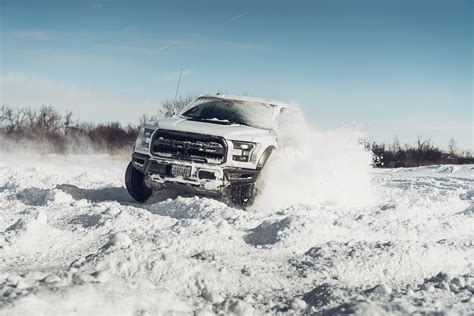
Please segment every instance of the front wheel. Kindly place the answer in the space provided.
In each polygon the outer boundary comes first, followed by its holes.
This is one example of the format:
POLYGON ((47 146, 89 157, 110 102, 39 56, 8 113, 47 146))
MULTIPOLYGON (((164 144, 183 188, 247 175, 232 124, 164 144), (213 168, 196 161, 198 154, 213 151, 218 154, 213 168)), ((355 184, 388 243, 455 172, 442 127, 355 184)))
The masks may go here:
POLYGON ((134 167, 132 162, 130 162, 126 170, 125 177, 125 181, 126 187, 129 193, 137 202, 144 203, 149 199, 153 192, 154 191, 145 185, 145 175, 134 167))
POLYGON ((232 184, 230 188, 229 197, 230 202, 235 206, 239 208, 245 209, 249 207, 253 204, 256 195, 256 191, 254 183, 244 183, 242 184, 232 184))

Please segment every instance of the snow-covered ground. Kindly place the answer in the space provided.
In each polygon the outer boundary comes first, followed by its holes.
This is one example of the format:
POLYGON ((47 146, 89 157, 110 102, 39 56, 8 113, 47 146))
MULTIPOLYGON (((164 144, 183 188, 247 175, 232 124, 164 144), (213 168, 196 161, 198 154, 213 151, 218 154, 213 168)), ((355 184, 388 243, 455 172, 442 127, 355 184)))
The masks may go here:
POLYGON ((219 202, 203 198, 183 198, 145 205, 134 204, 124 188, 123 175, 128 160, 100 155, 67 156, 0 153, 0 314, 154 315, 162 313, 207 315, 212 313, 246 315, 283 312, 331 315, 357 313, 363 315, 403 314, 447 311, 462 314, 474 314, 474 166, 433 166, 421 168, 359 171, 347 168, 337 174, 337 162, 307 176, 318 179, 301 182, 301 191, 310 195, 325 191, 321 200, 284 198, 284 181, 278 188, 267 191, 253 209, 246 211, 230 208, 219 202), (308 185, 317 187, 315 192, 305 192, 308 185), (290 201, 290 205, 271 202, 290 201))

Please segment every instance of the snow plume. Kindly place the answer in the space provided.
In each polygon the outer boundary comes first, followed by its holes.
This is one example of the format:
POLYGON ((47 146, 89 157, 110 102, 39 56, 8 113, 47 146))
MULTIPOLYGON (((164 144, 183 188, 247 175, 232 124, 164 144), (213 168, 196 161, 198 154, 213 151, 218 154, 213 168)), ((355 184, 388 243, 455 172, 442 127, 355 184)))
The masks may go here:
POLYGON ((258 186, 261 191, 255 203, 255 208, 280 208, 298 204, 303 204, 327 206, 366 206, 375 201, 371 180, 370 172, 372 160, 372 154, 365 149, 361 141, 364 136, 360 130, 347 128, 342 128, 334 130, 320 131, 311 126, 301 117, 290 117, 286 123, 281 124, 278 130, 279 147, 272 155, 262 174, 258 186))

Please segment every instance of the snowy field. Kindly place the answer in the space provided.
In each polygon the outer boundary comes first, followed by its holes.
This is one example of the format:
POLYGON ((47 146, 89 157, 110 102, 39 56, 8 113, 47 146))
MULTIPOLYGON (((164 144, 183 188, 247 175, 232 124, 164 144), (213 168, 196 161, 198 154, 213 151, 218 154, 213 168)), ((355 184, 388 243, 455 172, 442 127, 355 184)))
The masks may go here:
POLYGON ((396 315, 443 312, 474 315, 474 166, 433 166, 409 169, 383 170, 341 168, 324 165, 314 174, 307 170, 300 170, 309 177, 298 184, 289 178, 267 189, 253 209, 246 211, 230 208, 219 202, 201 198, 183 198, 145 205, 134 204, 124 188, 123 177, 128 159, 96 155, 73 156, 0 154, 0 315, 59 315, 70 314, 85 315, 226 314, 249 315, 284 313, 334 315, 396 315))

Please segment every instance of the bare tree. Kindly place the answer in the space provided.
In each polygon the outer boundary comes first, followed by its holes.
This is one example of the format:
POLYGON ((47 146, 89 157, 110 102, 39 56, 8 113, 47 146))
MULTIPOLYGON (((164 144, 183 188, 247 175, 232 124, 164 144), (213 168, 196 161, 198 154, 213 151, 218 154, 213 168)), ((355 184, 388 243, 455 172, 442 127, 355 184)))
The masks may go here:
POLYGON ((13 109, 5 105, 3 105, 1 109, 1 113, 0 117, 1 117, 2 126, 7 134, 9 134, 13 132, 14 114, 13 109))
POLYGON ((448 153, 451 155, 456 155, 457 149, 457 145, 456 141, 452 138, 451 138, 448 143, 448 153))
POLYGON ((427 139, 423 140, 422 136, 420 134, 417 138, 417 149, 419 152, 423 152, 426 148, 430 146, 431 139, 427 139))
POLYGON ((43 132, 50 133, 55 133, 59 131, 62 127, 62 116, 55 110, 50 106, 42 106, 38 113, 36 124, 38 129, 43 132))
POLYGON ((145 113, 140 116, 139 119, 139 126, 142 126, 149 122, 153 122, 158 120, 159 118, 160 120, 161 115, 157 114, 158 115, 150 115, 145 113))
POLYGON ((64 127, 64 132, 66 136, 68 135, 70 130, 72 126, 72 113, 71 111, 67 111, 64 117, 64 121, 63 125, 64 127))
POLYGON ((467 150, 468 151, 464 151, 462 154, 462 158, 463 157, 466 159, 473 159, 473 155, 472 155, 471 151, 467 150))
POLYGON ((28 117, 27 115, 28 109, 26 108, 21 108, 23 109, 18 109, 16 112, 14 125, 15 125, 16 130, 21 133, 23 130, 28 117))
POLYGON ((28 108, 27 115, 27 123, 29 127, 33 126, 35 123, 37 116, 37 111, 33 110, 30 108, 28 108))
POLYGON ((0 108, 0 123, 2 123, 2 125, 5 120, 6 120, 7 116, 6 111, 7 113, 8 107, 6 105, 2 105, 0 108))
POLYGON ((176 113, 177 113, 187 105, 193 100, 195 99, 195 95, 185 95, 187 96, 182 96, 174 100, 167 100, 163 102, 162 102, 160 111, 165 117, 169 117, 176 113))
POLYGON ((390 150, 394 152, 398 152, 401 151, 401 147, 399 138, 397 137, 395 137, 391 146, 390 145, 390 150))
POLYGON ((145 123, 149 121, 149 116, 145 113, 143 113, 139 118, 138 120, 139 126, 143 126, 145 123))

